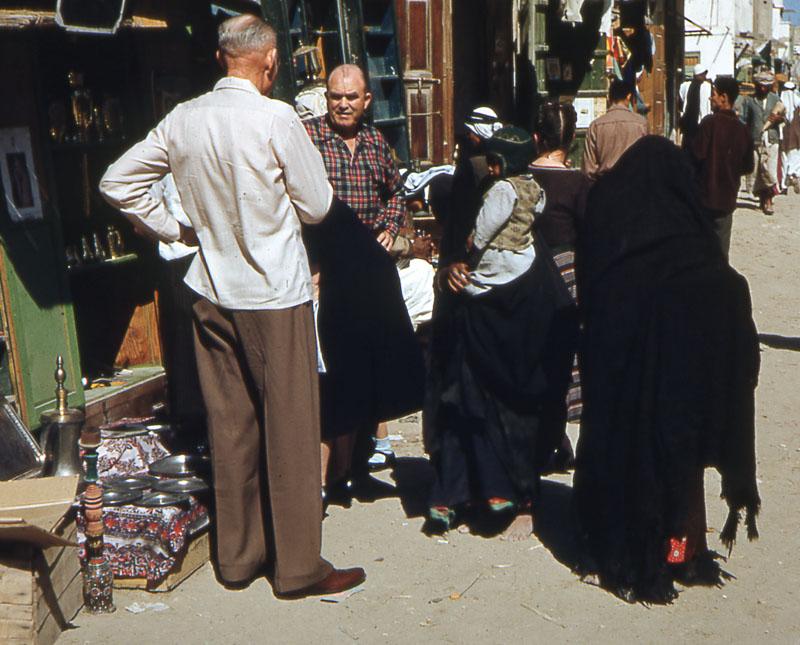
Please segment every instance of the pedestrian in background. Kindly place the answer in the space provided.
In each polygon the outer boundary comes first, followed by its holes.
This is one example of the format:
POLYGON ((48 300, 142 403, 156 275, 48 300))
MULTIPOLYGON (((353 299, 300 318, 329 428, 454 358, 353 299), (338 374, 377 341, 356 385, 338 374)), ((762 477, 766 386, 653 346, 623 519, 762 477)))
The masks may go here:
MULTIPOLYGON (((575 276, 575 249, 578 223, 584 214, 587 196, 592 183, 585 174, 568 166, 568 153, 575 139, 577 114, 572 104, 547 101, 540 109, 535 137, 538 155, 530 166, 530 172, 545 194, 538 206, 533 231, 549 249, 573 300, 577 303, 577 286, 575 276)), ((579 423, 582 408, 579 366, 575 355, 572 370, 572 376, 566 400, 568 422, 579 423)), ((574 452, 564 427, 561 443, 553 456, 551 468, 558 471, 565 471, 574 465, 574 452)))
POLYGON ((740 97, 738 104, 739 119, 748 127, 756 153, 755 175, 752 191, 759 201, 759 205, 765 215, 772 215, 774 211, 773 199, 778 191, 778 164, 780 151, 779 144, 779 126, 784 120, 781 110, 782 105, 778 96, 772 90, 775 80, 774 75, 766 70, 755 75, 755 95, 740 97))
POLYGON ((710 217, 726 258, 729 253, 733 213, 736 208, 738 190, 743 176, 753 171, 754 166, 753 143, 747 128, 738 118, 733 110, 739 91, 737 80, 730 77, 716 77, 711 95, 712 114, 704 118, 690 150, 698 167, 698 178, 702 203, 710 217))
POLYGON ((783 188, 793 187, 795 193, 800 193, 800 95, 795 82, 789 81, 784 84, 780 98, 786 110, 786 122, 782 130, 781 149, 783 173, 783 188))
POLYGON ((630 109, 633 88, 623 81, 616 79, 611 81, 609 89, 609 107, 607 112, 593 121, 590 125, 586 135, 582 170, 590 179, 595 180, 610 170, 629 147, 639 139, 647 135, 648 129, 647 120, 630 109))
POLYGON ((707 80, 708 68, 702 64, 697 64, 694 68, 693 78, 681 84, 679 91, 679 105, 681 114, 679 124, 682 135, 682 145, 684 149, 689 150, 698 131, 700 122, 711 113, 711 83, 707 80))

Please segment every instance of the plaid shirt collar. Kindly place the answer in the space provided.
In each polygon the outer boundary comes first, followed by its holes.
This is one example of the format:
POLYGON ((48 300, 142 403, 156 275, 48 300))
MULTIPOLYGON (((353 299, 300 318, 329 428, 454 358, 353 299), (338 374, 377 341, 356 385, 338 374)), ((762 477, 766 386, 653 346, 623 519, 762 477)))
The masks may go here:
POLYGON ((374 231, 385 230, 396 236, 405 216, 405 206, 398 191, 402 183, 389 147, 378 130, 371 125, 362 123, 357 133, 353 153, 348 147, 343 138, 333 129, 327 115, 305 121, 305 126, 312 140, 321 152, 335 194, 355 211, 361 221, 374 231))
MULTIPOLYGON (((340 134, 334 130, 331 124, 329 115, 327 113, 320 121, 320 136, 322 140, 327 141, 335 140, 342 145, 347 146, 340 134)), ((359 128, 356 137, 356 142, 354 150, 358 150, 361 145, 366 145, 372 143, 374 139, 369 130, 363 121, 359 124, 359 128)))

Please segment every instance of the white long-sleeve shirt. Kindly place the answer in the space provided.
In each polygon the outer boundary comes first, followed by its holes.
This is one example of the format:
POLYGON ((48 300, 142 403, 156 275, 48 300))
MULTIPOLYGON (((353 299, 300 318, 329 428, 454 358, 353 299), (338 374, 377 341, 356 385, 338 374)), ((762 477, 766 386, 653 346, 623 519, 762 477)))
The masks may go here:
POLYGON ((301 221, 311 224, 322 221, 329 209, 333 194, 321 157, 290 105, 262 96, 250 81, 228 76, 220 80, 212 91, 176 107, 140 142, 109 167, 101 181, 99 190, 111 204, 165 242, 178 240, 179 224, 169 213, 163 201, 151 195, 150 186, 172 171, 184 210, 200 241, 200 250, 185 276, 185 283, 197 293, 223 308, 254 310, 287 308, 312 300, 311 279, 305 248, 301 238, 301 221))
MULTIPOLYGON (((712 113, 710 100, 712 87, 711 83, 707 81, 701 84, 699 92, 699 105, 698 124, 706 116, 712 113)), ((691 81, 684 81, 679 88, 679 96, 682 106, 681 113, 685 112, 687 106, 688 92, 691 85, 691 81)))

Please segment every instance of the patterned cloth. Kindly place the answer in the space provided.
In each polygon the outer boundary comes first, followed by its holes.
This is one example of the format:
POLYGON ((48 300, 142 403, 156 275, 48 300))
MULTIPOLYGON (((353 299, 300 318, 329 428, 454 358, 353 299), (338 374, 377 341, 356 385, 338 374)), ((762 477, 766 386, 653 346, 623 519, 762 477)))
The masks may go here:
MULTIPOLYGON (((171 506, 156 508, 146 508, 128 505, 105 509, 103 518, 104 528, 104 552, 110 563, 115 578, 145 578, 152 587, 169 574, 185 552, 193 527, 198 525, 207 514, 206 507, 193 499, 190 508, 171 506)), ((78 513, 78 541, 81 546, 79 556, 83 559, 84 530, 85 524, 83 516, 78 513)))
MULTIPOLYGON (((570 384, 567 393, 567 421, 573 423, 580 423, 582 411, 582 395, 580 371, 576 352, 573 361, 570 384)), ((575 255, 573 251, 564 251, 555 255, 554 260, 573 299, 577 303, 577 291, 575 273, 575 255)))
POLYGON ((101 478, 120 476, 129 476, 138 474, 147 473, 148 465, 170 454, 156 435, 141 435, 124 438, 104 439, 98 451, 98 472, 101 478))
MULTIPOLYGON (((208 510, 192 496, 190 507, 169 506, 157 508, 145 508, 132 505, 105 508, 103 513, 104 533, 104 550, 116 578, 145 578, 150 586, 156 586, 180 561, 194 532, 207 524, 208 510)), ((129 476, 147 473, 149 464, 170 454, 156 435, 141 435, 124 438, 104 438, 98 452, 98 470, 101 480, 118 476, 129 476)), ((79 556, 84 559, 85 521, 80 511, 77 516, 78 541, 81 546, 79 556)))
POLYGON ((302 121, 312 140, 321 153, 335 196, 343 201, 355 211, 362 222, 375 232, 384 230, 396 237, 404 221, 405 206, 401 196, 402 180, 388 144, 377 129, 368 125, 362 125, 356 139, 355 151, 352 155, 343 139, 330 128, 327 115, 302 121))

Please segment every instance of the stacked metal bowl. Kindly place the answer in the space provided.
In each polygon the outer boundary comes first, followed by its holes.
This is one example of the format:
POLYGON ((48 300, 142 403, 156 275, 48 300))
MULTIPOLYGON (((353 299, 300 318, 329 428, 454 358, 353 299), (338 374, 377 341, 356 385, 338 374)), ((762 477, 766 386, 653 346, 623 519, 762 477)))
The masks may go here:
POLYGON ((207 482, 210 466, 208 457, 194 454, 171 455, 152 463, 149 467, 150 474, 113 477, 103 479, 104 493, 103 506, 119 506, 129 504, 150 508, 157 507, 190 505, 190 495, 202 495, 210 490, 207 482))

